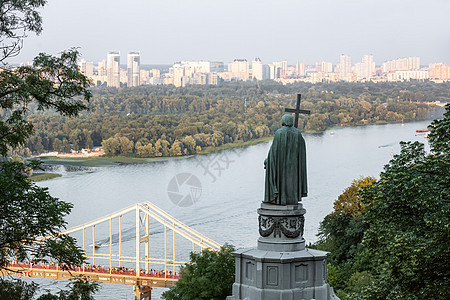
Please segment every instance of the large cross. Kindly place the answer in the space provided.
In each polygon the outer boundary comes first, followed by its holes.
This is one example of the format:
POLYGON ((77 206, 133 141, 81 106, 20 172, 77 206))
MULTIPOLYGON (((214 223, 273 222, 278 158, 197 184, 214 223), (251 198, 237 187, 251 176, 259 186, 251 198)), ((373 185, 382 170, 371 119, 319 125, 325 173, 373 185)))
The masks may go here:
POLYGON ((295 113, 295 120, 294 127, 298 128, 298 121, 299 115, 300 113, 305 114, 310 114, 310 111, 308 110, 301 110, 300 108, 301 94, 297 94, 297 100, 296 107, 295 109, 289 108, 285 108, 285 112, 295 113))

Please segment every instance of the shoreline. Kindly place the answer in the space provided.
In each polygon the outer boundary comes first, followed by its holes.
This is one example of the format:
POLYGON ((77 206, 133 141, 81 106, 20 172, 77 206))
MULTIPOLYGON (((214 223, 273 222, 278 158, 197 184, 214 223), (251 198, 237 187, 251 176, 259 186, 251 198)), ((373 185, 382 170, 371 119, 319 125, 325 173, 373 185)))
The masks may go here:
MULTIPOLYGON (((49 155, 42 154, 30 159, 40 159, 44 164, 59 165, 65 165, 91 167, 100 167, 130 164, 139 164, 161 162, 176 159, 186 159, 198 155, 205 155, 238 148, 248 147, 269 141, 273 139, 273 135, 270 136, 233 143, 224 144, 218 147, 210 147, 202 149, 202 151, 196 154, 181 156, 151 157, 145 158, 132 155, 112 156, 98 155, 101 154, 97 152, 93 155, 80 154, 60 155, 49 155)), ((332 126, 322 131, 303 131, 302 134, 313 134, 311 135, 323 134, 329 130, 333 130, 333 128, 340 128, 357 127, 375 125, 402 124, 398 121, 389 122, 383 121, 385 122, 375 122, 363 124, 345 125, 346 124, 332 126)), ((405 122, 406 123, 410 123, 428 121, 432 122, 432 119, 428 120, 417 120, 405 122)))

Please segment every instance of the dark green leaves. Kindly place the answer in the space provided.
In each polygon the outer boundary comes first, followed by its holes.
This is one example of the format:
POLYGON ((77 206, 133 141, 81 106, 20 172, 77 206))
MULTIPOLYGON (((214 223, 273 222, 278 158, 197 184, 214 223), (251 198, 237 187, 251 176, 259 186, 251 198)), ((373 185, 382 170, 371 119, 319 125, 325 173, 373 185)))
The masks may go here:
POLYGON ((173 300, 180 299, 184 300, 199 299, 224 299, 231 294, 231 289, 234 282, 235 260, 232 254, 234 247, 226 244, 222 247, 220 251, 214 251, 204 250, 203 253, 191 253, 190 262, 185 265, 180 272, 181 278, 177 283, 176 287, 169 290, 162 295, 164 299, 173 300))

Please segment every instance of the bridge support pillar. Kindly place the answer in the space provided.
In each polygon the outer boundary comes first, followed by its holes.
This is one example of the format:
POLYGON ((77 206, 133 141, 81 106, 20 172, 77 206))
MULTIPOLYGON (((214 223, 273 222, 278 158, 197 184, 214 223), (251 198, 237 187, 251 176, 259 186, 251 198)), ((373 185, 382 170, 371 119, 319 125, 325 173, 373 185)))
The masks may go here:
POLYGON ((152 288, 148 286, 134 286, 134 290, 135 298, 137 300, 151 300, 151 294, 152 288))

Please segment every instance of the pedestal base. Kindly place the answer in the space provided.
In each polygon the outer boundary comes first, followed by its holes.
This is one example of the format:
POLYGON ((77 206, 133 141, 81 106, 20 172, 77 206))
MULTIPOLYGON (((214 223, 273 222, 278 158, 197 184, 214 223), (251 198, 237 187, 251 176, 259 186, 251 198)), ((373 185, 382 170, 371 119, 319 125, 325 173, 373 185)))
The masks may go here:
POLYGON ((227 299, 238 300, 239 299, 284 300, 313 299, 320 300, 339 299, 335 296, 331 287, 327 284, 326 273, 326 262, 327 252, 310 249, 305 249, 301 251, 289 252, 281 252, 265 251, 254 248, 242 249, 234 252, 236 264, 235 282, 233 286, 233 295, 227 299))
POLYGON ((259 230, 260 236, 257 248, 240 249, 234 253, 236 266, 235 273, 235 282, 233 286, 233 294, 226 299, 235 300, 297 300, 301 299, 308 300, 326 300, 337 299, 332 288, 327 283, 327 252, 305 248, 305 242, 303 236, 305 210, 301 204, 284 206, 262 203, 258 210, 259 218, 259 230))

